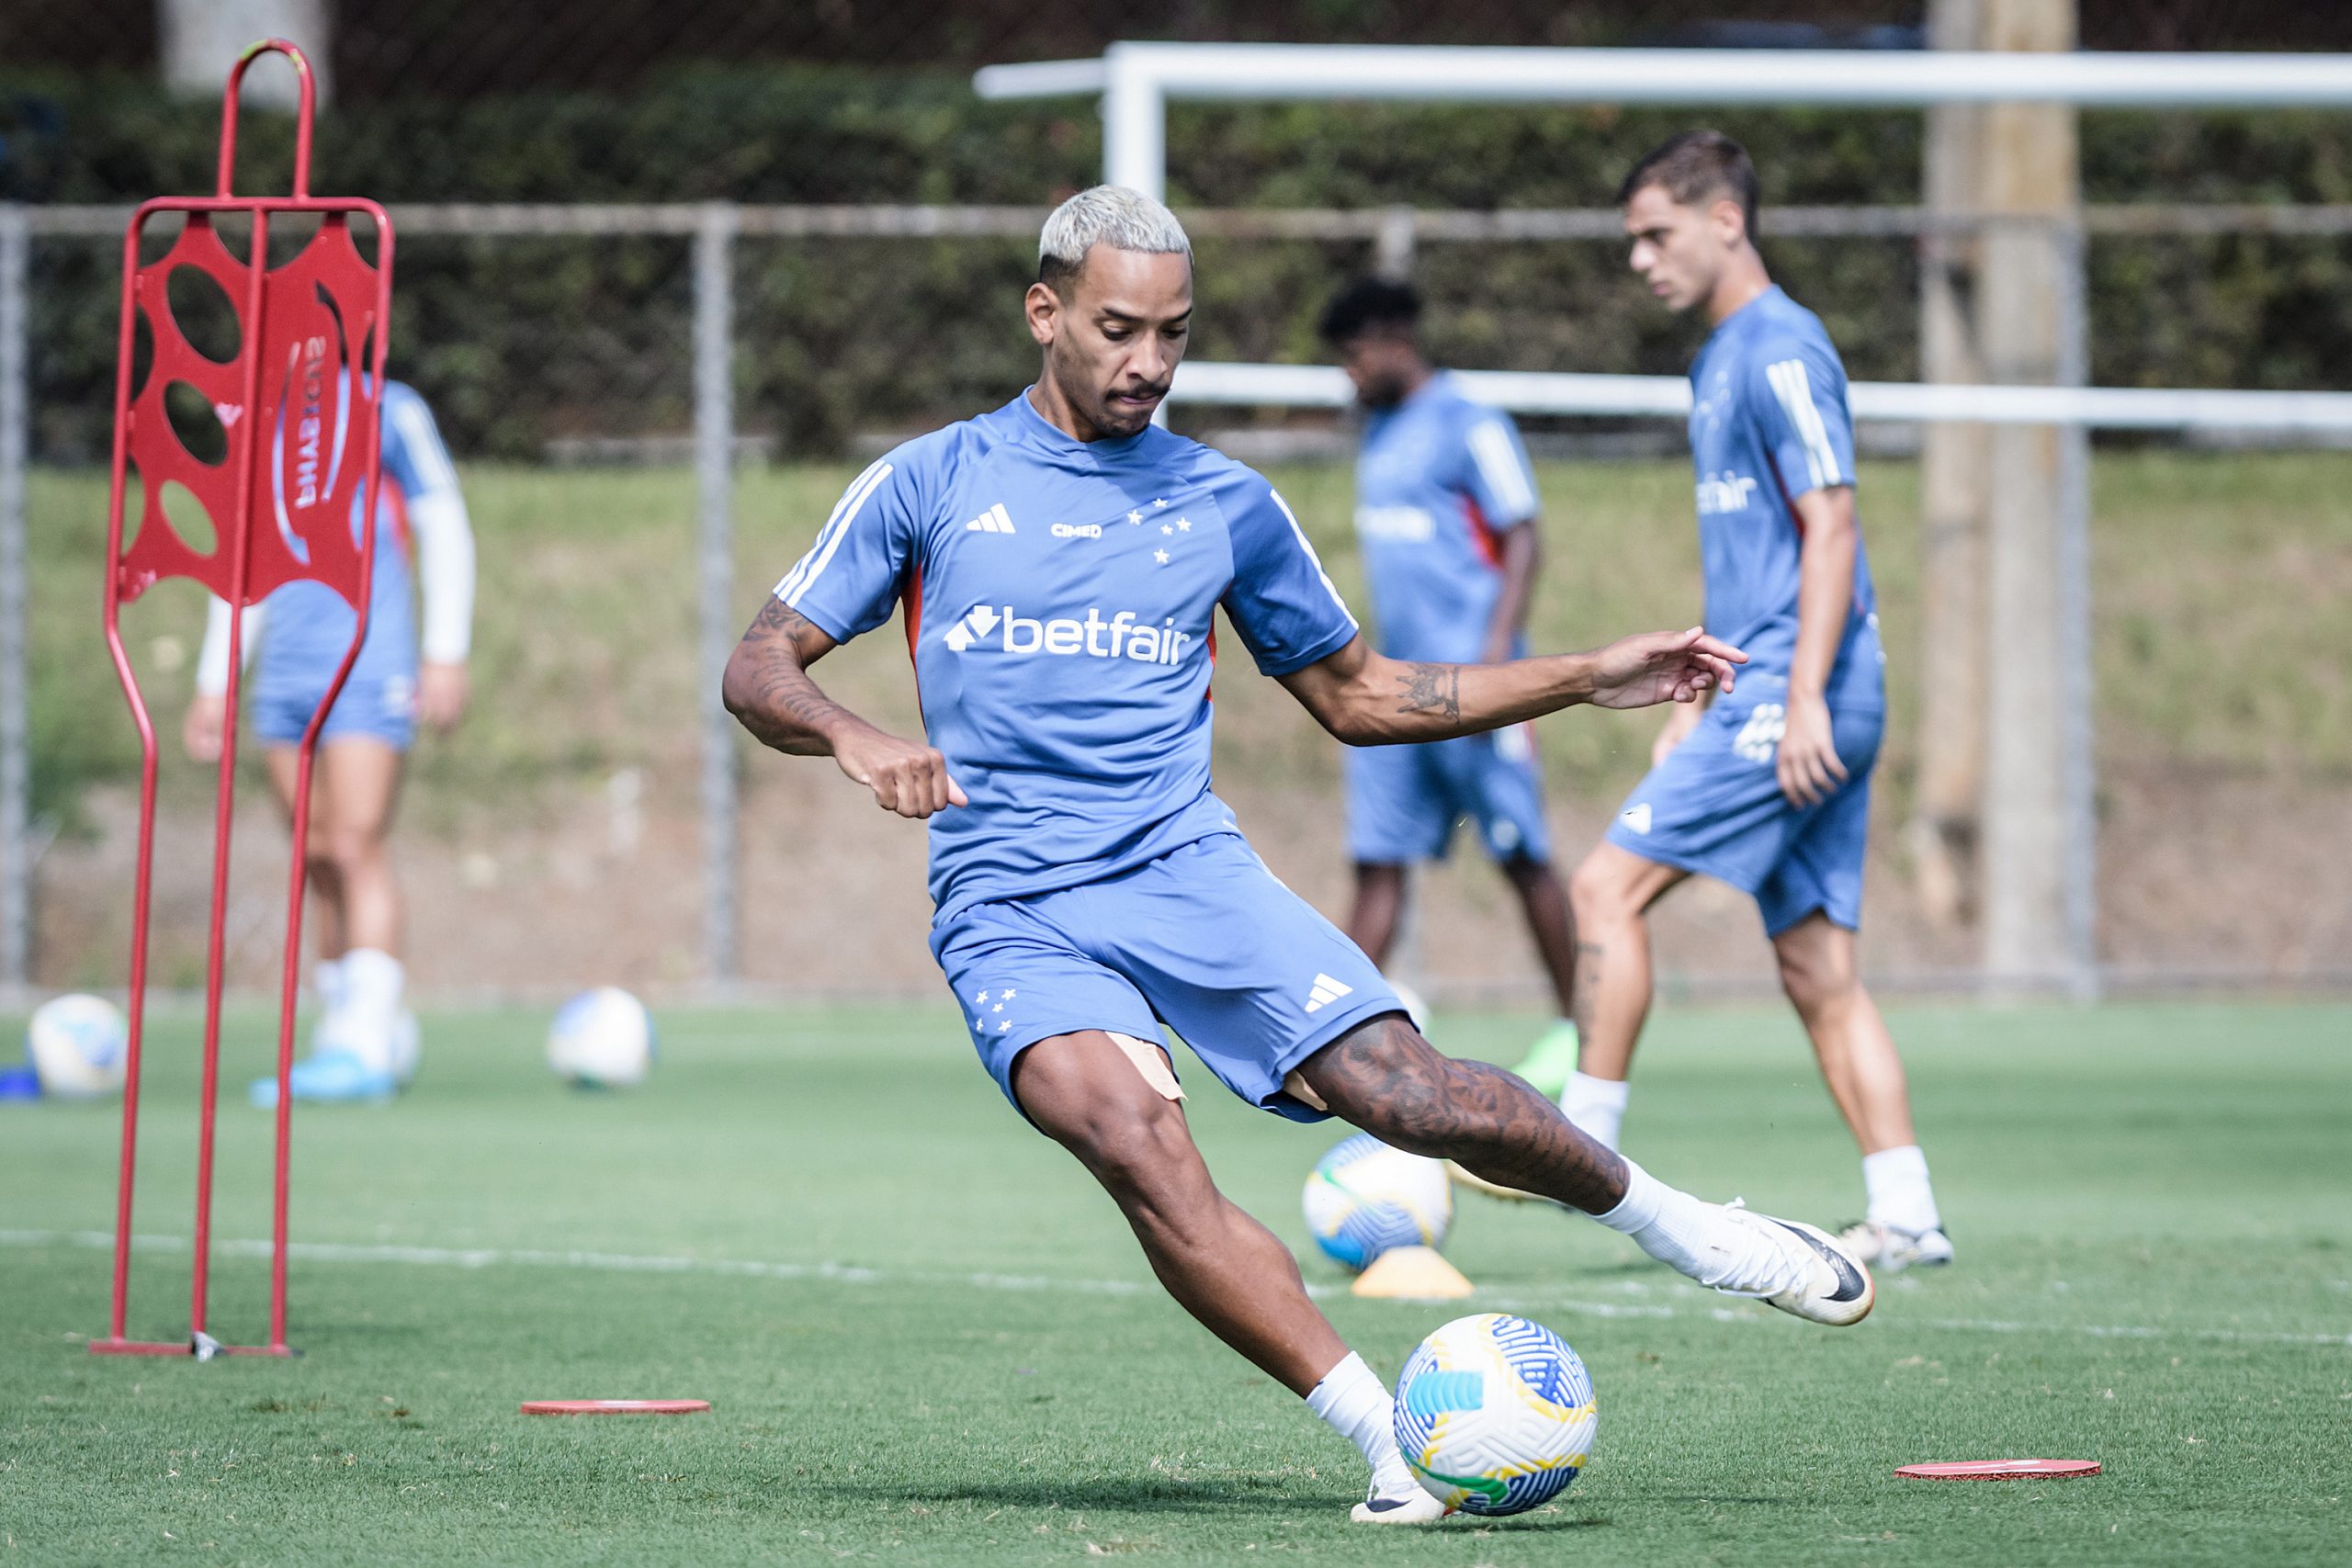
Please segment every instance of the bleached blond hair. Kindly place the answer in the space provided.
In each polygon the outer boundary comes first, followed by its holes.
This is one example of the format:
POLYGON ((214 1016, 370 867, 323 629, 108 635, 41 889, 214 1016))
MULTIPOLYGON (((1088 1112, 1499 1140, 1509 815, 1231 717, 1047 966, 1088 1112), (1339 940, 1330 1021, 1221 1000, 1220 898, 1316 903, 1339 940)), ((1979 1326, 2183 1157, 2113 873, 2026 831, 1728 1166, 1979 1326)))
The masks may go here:
POLYGON ((1040 233, 1038 279, 1058 292, 1080 273, 1091 248, 1100 243, 1119 250, 1147 254, 1192 254, 1189 239, 1178 220, 1165 205, 1128 187, 1102 184, 1071 196, 1049 215, 1040 233))

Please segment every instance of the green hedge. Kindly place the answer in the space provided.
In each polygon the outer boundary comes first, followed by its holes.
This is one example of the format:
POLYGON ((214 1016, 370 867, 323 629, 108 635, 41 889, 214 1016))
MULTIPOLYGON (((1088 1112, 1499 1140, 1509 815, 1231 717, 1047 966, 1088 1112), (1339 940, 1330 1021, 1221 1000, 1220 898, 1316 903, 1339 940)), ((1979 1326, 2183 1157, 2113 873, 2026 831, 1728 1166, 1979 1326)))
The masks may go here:
MULTIPOLYGON (((462 102, 419 97, 339 107, 319 128, 319 186, 398 200, 647 200, 1044 202, 1092 179, 1100 137, 1090 106, 980 104, 961 77, 808 70, 700 70, 628 96, 544 94, 462 102)), ((552 435, 683 430, 686 417, 688 277, 684 241, 454 241, 413 236, 402 245, 395 343, 401 373, 425 389, 461 450, 534 458, 552 435)), ((738 295, 744 423, 802 454, 838 452, 855 430, 920 423, 967 411, 1021 382, 1034 361, 1013 314, 1029 253, 1016 241, 744 243, 738 295)), ((1606 204, 1624 166, 1688 118, 1678 112, 1284 105, 1180 106, 1170 117, 1171 186, 1180 206, 1580 206, 1606 204)), ((2352 246, 2335 240, 2102 240, 2093 249, 2094 376, 2104 383, 2327 386, 2352 355, 2352 246)), ((1458 363, 1521 368, 1679 370, 1692 347, 1692 325, 1662 318, 1626 280, 1614 245, 1425 246, 1435 348, 1458 363)), ((0 80, 0 197, 38 201, 103 201, 209 186, 218 108, 164 97, 142 80, 0 80)), ((2352 200, 2352 117, 2318 115, 2180 116, 2097 114, 2085 121, 2085 183, 2093 199, 2352 200)), ((67 460, 102 452, 112 368, 116 279, 109 244, 47 242, 36 253, 38 447, 67 460)), ((1744 110, 1715 121, 1762 154, 1769 204, 1916 201, 1922 124, 1916 114, 1744 110)), ((1337 278, 1366 259, 1354 245, 1204 243, 1200 353, 1224 356, 1308 358, 1314 310, 1337 278)), ((1916 276, 1912 247, 1897 241, 1769 241, 1770 254, 1791 290, 1824 312, 1858 377, 1914 375, 1916 276)), ((247 137, 244 189, 282 185, 290 150, 286 120, 257 116, 247 137)))

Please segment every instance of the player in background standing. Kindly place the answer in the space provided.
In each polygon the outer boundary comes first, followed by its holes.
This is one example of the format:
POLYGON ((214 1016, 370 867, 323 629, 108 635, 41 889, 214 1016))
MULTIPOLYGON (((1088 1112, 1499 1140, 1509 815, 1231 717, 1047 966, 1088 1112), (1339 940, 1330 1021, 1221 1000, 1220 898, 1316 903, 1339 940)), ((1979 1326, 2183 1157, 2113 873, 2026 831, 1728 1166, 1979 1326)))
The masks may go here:
MULTIPOLYGON (((291 1091, 300 1100, 375 1100, 389 1098, 414 1074, 419 1055, 415 1021, 403 1005, 402 896, 387 844, 405 760, 419 719, 443 731, 457 724, 468 698, 467 666, 474 592, 474 542, 454 468, 424 400, 404 383, 387 381, 380 405, 381 473, 367 640, 322 729, 313 773, 308 874, 316 959, 311 974, 322 1010, 306 1058, 292 1068, 291 1091), (422 636, 413 604, 407 543, 413 538, 423 592, 422 636)), ((356 614, 333 589, 312 581, 285 584, 247 612, 241 647, 255 666, 244 687, 275 793, 291 811, 299 742, 356 632, 356 614)), ((230 616, 226 603, 213 599, 183 741, 196 761, 217 761, 223 741, 230 616)), ((274 1076, 251 1087, 254 1104, 274 1105, 277 1088, 274 1076)), ((365 500, 354 500, 354 535, 365 500)))
POLYGON ((1582 1062, 1563 1105, 1577 1124, 1614 1147, 1631 1059, 1652 995, 1645 910, 1692 872, 1713 875, 1754 897, 1773 945, 1783 987, 1810 1034, 1827 1087, 1862 1150, 1868 1214, 1845 1237, 1863 1257, 1890 1269, 1952 1259, 1914 1128, 1903 1066, 1889 1031, 1859 976, 1857 953, 1871 772, 1884 720, 1883 660, 1871 581, 1856 517, 1853 446, 1843 367, 1819 320, 1772 284, 1755 244, 1758 178, 1746 152, 1718 132, 1676 136, 1636 165, 1620 190, 1633 266, 1670 310, 1702 309, 1715 327, 1692 367, 1691 442, 1709 628, 1751 655, 1735 693, 1672 711, 1653 748, 1654 767, 1571 880, 1580 943, 1576 980, 1582 1062))
MULTIPOLYGON (((1480 403, 1425 356, 1418 333, 1422 301, 1410 285, 1369 276, 1351 283, 1329 303, 1319 322, 1366 411, 1357 467, 1355 519, 1383 655, 1393 660, 1493 664, 1525 656, 1525 623, 1541 559, 1539 501, 1533 474, 1510 417, 1480 403)), ((1515 1070, 1547 1095, 1558 1097, 1577 1062, 1577 1039, 1570 1017, 1574 946, 1567 896, 1552 865, 1532 725, 1521 724, 1428 744, 1343 749, 1354 897, 1347 931, 1385 971, 1405 908, 1410 866, 1446 856, 1458 822, 1467 818, 1516 895, 1557 1001, 1557 1018, 1515 1070)))
POLYGON ((1693 629, 1628 638, 1596 651, 1487 665, 1392 661, 1367 648, 1289 508, 1260 474, 1150 423, 1186 347, 1193 303, 1190 243, 1164 206, 1129 190, 1102 186, 1072 197, 1046 220, 1024 317, 1043 356, 1038 381, 998 410, 905 444, 865 469, 745 633, 723 677, 726 705, 762 743, 786 753, 829 757, 883 809, 929 822, 932 943, 985 1067, 1019 1113, 1077 1156, 1123 1212, 1163 1285, 1183 1307, 1357 1446, 1374 1470, 1361 1521, 1422 1522, 1443 1508, 1414 1482, 1395 1444, 1391 1393, 1310 1301, 1290 1249, 1216 1190, 1190 1134, 1161 1021, 1238 1096, 1294 1121, 1340 1115, 1386 1141, 1589 1213, 1688 1276, 1823 1324, 1858 1322, 1873 1300, 1869 1274, 1834 1237, 1673 1190, 1578 1132, 1550 1100, 1498 1067, 1445 1057, 1422 1039, 1363 952, 1272 875, 1210 786, 1212 620, 1219 608, 1253 658, 1342 742, 1430 741, 1496 728, 1580 703, 1645 706, 1729 682, 1739 653, 1693 629), (832 649, 885 623, 902 604, 926 739, 888 735, 826 697, 808 671, 832 649))

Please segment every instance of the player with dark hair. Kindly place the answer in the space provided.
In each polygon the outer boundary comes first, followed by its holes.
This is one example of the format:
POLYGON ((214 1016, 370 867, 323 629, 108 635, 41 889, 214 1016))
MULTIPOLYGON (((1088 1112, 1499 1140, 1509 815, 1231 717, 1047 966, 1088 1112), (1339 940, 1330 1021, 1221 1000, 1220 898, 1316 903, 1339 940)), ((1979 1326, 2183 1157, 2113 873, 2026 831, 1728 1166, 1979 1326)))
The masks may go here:
POLYGON ((1672 139, 1637 164, 1620 190, 1633 266, 1670 310, 1703 310, 1715 328, 1690 370, 1694 404, 1690 421, 1709 627, 1751 655, 1736 690, 1673 711, 1653 748, 1654 765, 1571 883, 1580 942, 1576 985, 1582 1061, 1563 1104, 1577 1124, 1614 1147, 1629 1067, 1652 993, 1645 910, 1693 872, 1716 876, 1755 897, 1775 952, 1783 987, 1808 1032, 1831 1093, 1862 1150, 1868 1213, 1845 1236, 1860 1255, 1891 1269, 1952 1258, 1914 1130, 1903 1066, 1891 1035, 1858 974, 1857 947, 1871 780, 1884 719, 1883 660, 1871 580, 1856 517, 1853 446, 1843 367, 1819 320, 1773 284, 1754 243, 1758 180, 1746 152, 1719 132, 1695 131, 1672 139))
MULTIPOLYGON (((1394 660, 1498 664, 1523 655, 1526 619, 1540 564, 1540 504, 1534 477, 1512 420, 1472 397, 1457 378, 1430 363, 1418 333, 1422 301, 1409 284, 1370 276, 1352 281, 1328 304, 1318 325, 1352 381, 1365 413, 1356 471, 1355 523, 1383 654, 1394 660)), ((1553 869, 1532 726, 1522 724, 1427 744, 1344 748, 1348 840, 1355 886, 1348 933, 1385 970, 1406 905, 1409 867, 1446 857, 1458 822, 1468 818, 1517 897, 1557 1002, 1556 1020, 1514 1070, 1547 1095, 1560 1095, 1577 1059, 1571 1013, 1574 946, 1566 890, 1553 869)))
POLYGON ((1190 242, 1164 206, 1131 191, 1102 186, 1069 198, 1046 221, 1024 317, 1044 360, 1037 383, 998 410, 901 446, 863 472, 744 635, 724 675, 727 705, 768 747, 831 757, 887 811, 930 821, 932 942, 984 1066, 1020 1114, 1072 1152, 1122 1209, 1163 1286, 1194 1316, 1357 1445, 1374 1472, 1359 1520, 1418 1523, 1444 1510, 1414 1483, 1395 1444, 1391 1393, 1314 1306, 1288 1248, 1217 1191, 1191 1137, 1161 1024, 1177 1031, 1213 1073, 1250 1103, 1298 1121, 1337 1114, 1388 1142, 1589 1213, 1689 1277, 1829 1325, 1859 1321, 1873 1300, 1868 1271, 1827 1235, 1674 1190, 1578 1132, 1551 1101, 1500 1068, 1444 1057, 1425 1042, 1363 953, 1272 876, 1209 785, 1213 615, 1220 607, 1251 655, 1340 740, 1359 744, 1439 739, 1507 725, 1582 702, 1623 707, 1687 700, 1731 679, 1739 652, 1695 630, 1630 637, 1597 651, 1489 664, 1393 661, 1367 649, 1291 510, 1261 475, 1150 423, 1186 347, 1193 305, 1190 242), (927 739, 889 736, 831 701, 809 679, 810 665, 903 604, 927 739))
MULTIPOLYGON (((307 1056, 291 1069, 291 1093, 304 1101, 388 1100, 418 1068, 416 1020, 403 1004, 402 897, 388 842, 406 758, 419 721, 446 730, 464 710, 474 584, 474 539, 454 468, 424 398, 403 382, 387 381, 380 405, 381 470, 367 637, 322 734, 311 784, 308 879, 318 957, 311 973, 322 1009, 307 1056), (420 632, 407 554, 413 541, 424 602, 420 632)), ((297 747, 356 629, 356 612, 330 588, 311 581, 285 584, 247 613, 240 645, 255 668, 246 690, 273 788, 289 813, 296 782, 297 747)), ((215 598, 198 662, 196 696, 184 723, 184 745, 198 761, 218 759, 225 728, 230 610, 215 598)), ((250 1097, 265 1108, 277 1102, 275 1076, 254 1081, 250 1097)), ((354 532, 364 502, 354 500, 354 532)))

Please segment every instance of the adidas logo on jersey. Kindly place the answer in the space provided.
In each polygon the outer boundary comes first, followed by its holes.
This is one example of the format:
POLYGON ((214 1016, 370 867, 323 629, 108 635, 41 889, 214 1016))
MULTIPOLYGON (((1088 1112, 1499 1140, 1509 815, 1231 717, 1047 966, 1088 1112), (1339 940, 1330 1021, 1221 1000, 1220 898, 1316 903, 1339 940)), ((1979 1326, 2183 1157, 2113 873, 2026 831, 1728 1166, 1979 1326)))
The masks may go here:
POLYGON ((1758 485, 1754 479, 1727 470, 1719 475, 1706 476, 1698 480, 1695 489, 1696 509, 1699 515, 1705 516, 1745 511, 1758 485))
POLYGON ((969 611, 944 633, 942 639, 951 651, 961 654, 976 647, 990 647, 1008 656, 1077 656, 1167 665, 1178 664, 1197 637, 1175 626, 1172 615, 1157 627, 1140 621, 1134 611, 1122 611, 1105 619, 1098 607, 1088 606, 1082 618, 1023 618, 1010 606, 979 605, 969 611))
POLYGON ((986 512, 965 524, 966 531, 1009 535, 1014 534, 1015 530, 1003 504, 1000 502, 993 505, 986 512))
POLYGON ((1352 987, 1320 972, 1315 976, 1304 1010, 1311 1015, 1329 1004, 1352 993, 1352 987))

